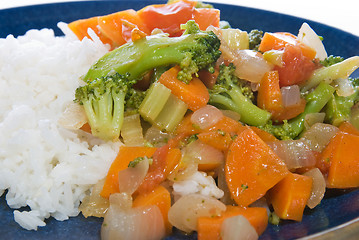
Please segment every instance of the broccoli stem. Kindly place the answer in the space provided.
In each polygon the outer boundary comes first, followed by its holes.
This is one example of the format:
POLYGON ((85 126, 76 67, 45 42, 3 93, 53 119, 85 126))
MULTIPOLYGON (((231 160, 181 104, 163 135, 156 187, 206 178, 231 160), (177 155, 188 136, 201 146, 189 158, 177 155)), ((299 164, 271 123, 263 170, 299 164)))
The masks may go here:
POLYGON ((255 126, 260 126, 266 124, 269 119, 270 119, 271 115, 270 113, 260 108, 255 105, 247 98, 243 94, 239 87, 233 84, 230 90, 226 92, 230 97, 230 98, 220 94, 211 94, 209 102, 215 105, 220 105, 228 109, 236 112, 240 114, 240 121, 247 124, 255 126))
MULTIPOLYGON (((290 135, 292 139, 297 137, 304 129, 304 124, 305 116, 308 114, 313 113, 317 113, 321 111, 331 98, 335 90, 334 87, 333 87, 328 84, 324 82, 322 82, 309 94, 308 94, 306 98, 307 102, 304 112, 288 122, 291 130, 290 135)), ((273 128, 278 128, 282 127, 282 125, 274 125, 273 128)))

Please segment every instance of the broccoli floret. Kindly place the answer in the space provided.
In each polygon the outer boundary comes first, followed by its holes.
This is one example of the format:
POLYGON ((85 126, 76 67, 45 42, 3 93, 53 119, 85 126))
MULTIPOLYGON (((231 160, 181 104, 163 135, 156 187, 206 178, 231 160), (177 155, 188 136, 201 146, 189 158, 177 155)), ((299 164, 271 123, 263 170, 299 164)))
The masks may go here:
POLYGON ((325 122, 329 123, 333 125, 338 126, 343 122, 345 121, 349 121, 351 113, 351 110, 354 105, 359 99, 359 78, 349 78, 354 88, 354 93, 349 96, 340 96, 336 94, 338 93, 333 93, 332 97, 325 107, 325 114, 326 112, 325 122))
POLYGON ((138 111, 139 107, 144 99, 147 91, 143 91, 132 88, 131 88, 129 89, 128 89, 125 100, 125 107, 126 111, 130 109, 136 112, 138 111))
POLYGON ((288 121, 284 121, 283 124, 275 125, 270 121, 266 124, 260 128, 272 134, 279 139, 283 140, 290 139, 294 139, 300 135, 304 129, 304 124, 305 116, 310 113, 317 113, 321 111, 331 98, 335 90, 335 88, 324 82, 322 82, 310 93, 306 97, 307 104, 303 113, 292 119, 288 121))
POLYGON ((115 140, 119 138, 120 131, 123 124, 125 99, 128 89, 130 89, 135 82, 135 81, 128 80, 128 75, 121 75, 117 73, 112 76, 108 76, 97 78, 86 85, 77 88, 75 94, 75 101, 83 105, 91 128, 92 134, 104 140, 115 140))
POLYGON ((258 49, 263 37, 263 31, 256 29, 254 29, 250 31, 248 35, 249 39, 249 49, 258 51, 258 49))
POLYGON ((329 56, 323 60, 319 62, 325 67, 328 67, 337 63, 344 61, 344 58, 343 57, 330 55, 331 56, 329 56))
POLYGON ((253 104, 251 97, 253 100, 253 93, 249 85, 243 84, 240 79, 237 78, 234 73, 236 67, 232 64, 227 65, 220 65, 220 69, 217 81, 213 88, 209 90, 210 96, 209 103, 218 107, 228 109, 236 112, 240 114, 241 121, 247 124, 256 126, 260 126, 265 124, 270 118, 271 114, 253 104))
POLYGON ((202 69, 212 69, 214 64, 221 54, 219 50, 220 41, 216 35, 212 32, 200 31, 198 25, 191 19, 184 27, 187 33, 179 37, 169 37, 164 34, 149 36, 133 42, 125 44, 118 48, 106 54, 94 64, 83 78, 84 82, 90 82, 100 77, 104 76, 111 75, 115 72, 122 74, 129 74, 129 80, 135 80, 139 79, 148 71, 156 67, 179 64, 181 69, 177 77, 184 82, 188 82, 192 79, 192 75, 202 69))

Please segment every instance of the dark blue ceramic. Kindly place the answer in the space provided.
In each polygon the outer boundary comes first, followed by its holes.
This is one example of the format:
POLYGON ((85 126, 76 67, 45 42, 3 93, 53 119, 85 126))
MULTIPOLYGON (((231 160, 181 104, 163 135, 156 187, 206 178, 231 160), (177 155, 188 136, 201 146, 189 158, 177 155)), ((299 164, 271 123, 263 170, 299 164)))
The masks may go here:
MULTIPOLYGON (((162 3, 166 1, 151 1, 147 0, 137 1, 119 1, 91 1, 49 4, 0 10, 0 37, 5 37, 9 34, 16 36, 23 34, 29 29, 53 28, 56 34, 61 34, 56 25, 58 21, 69 22, 82 18, 107 14, 117 11, 130 8, 137 10, 149 4, 162 3)), ((232 26, 244 30, 258 29, 271 32, 280 31, 285 31, 297 34, 299 28, 305 20, 320 35, 324 37, 324 44, 329 54, 341 56, 345 58, 359 54, 359 38, 353 35, 331 27, 315 22, 277 13, 243 7, 220 4, 214 5, 221 10, 221 19, 229 21, 232 26)), ((313 210, 306 209, 302 223, 286 222, 278 226, 270 226, 259 239, 264 240, 281 240, 294 239, 314 234, 332 228, 359 217, 359 190, 343 192, 329 192, 321 204, 313 210)), ((46 221, 47 226, 35 231, 25 231, 14 222, 12 210, 7 206, 3 195, 0 199, 0 239, 59 239, 94 240, 100 238, 101 219, 93 218, 85 218, 81 215, 75 218, 71 218, 67 221, 59 222, 51 218, 46 221)), ((196 239, 196 235, 185 236, 176 232, 171 236, 167 238, 172 240, 189 239, 196 239)), ((357 70, 353 76, 358 77, 359 73, 357 70)))

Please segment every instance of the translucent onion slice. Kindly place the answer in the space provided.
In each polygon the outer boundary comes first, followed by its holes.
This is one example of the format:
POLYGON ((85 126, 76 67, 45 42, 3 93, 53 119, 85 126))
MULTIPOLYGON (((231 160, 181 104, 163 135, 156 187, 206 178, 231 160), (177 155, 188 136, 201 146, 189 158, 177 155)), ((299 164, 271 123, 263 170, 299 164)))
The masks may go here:
POLYGON ((298 168, 315 166, 316 160, 315 156, 305 140, 285 140, 281 141, 269 142, 268 144, 274 151, 285 163, 289 170, 293 170, 298 168))
POLYGON ((311 177, 313 180, 313 185, 311 195, 307 203, 307 206, 312 209, 318 205, 320 203, 324 196, 326 188, 326 184, 324 176, 318 168, 314 168, 303 174, 303 175, 311 177))
POLYGON ((320 58, 318 59, 323 60, 327 57, 327 53, 321 39, 319 37, 315 32, 307 23, 303 23, 300 29, 299 28, 298 38, 301 42, 312 48, 316 51, 316 58, 320 58))
POLYGON ((58 121, 58 124, 63 127, 67 129, 74 130, 76 130, 82 127, 87 121, 87 117, 83 107, 79 104, 74 102, 69 102, 66 106, 64 111, 60 117, 58 121))
POLYGON ((296 105, 301 101, 301 98, 300 89, 298 85, 293 85, 289 86, 283 87, 281 89, 283 105, 285 107, 296 105))
POLYGON ((355 93, 355 90, 352 84, 348 79, 349 78, 340 78, 333 81, 336 86, 336 92, 338 96, 348 97, 349 96, 355 93))
POLYGON ((215 124, 223 117, 223 113, 217 108, 211 105, 207 105, 195 111, 191 116, 191 122, 197 126, 201 129, 204 129, 209 127, 215 124))
POLYGON ((255 229, 244 216, 240 215, 236 215, 238 216, 231 217, 224 220, 221 227, 221 234, 222 240, 255 240, 259 238, 258 234, 255 229))
POLYGON ((167 143, 168 139, 171 139, 172 137, 170 133, 161 131, 158 127, 154 126, 149 127, 146 132, 144 137, 146 141, 147 141, 156 147, 159 147, 164 145, 167 143))
POLYGON ((239 29, 235 29, 229 28, 231 29, 221 29, 223 38, 227 44, 231 49, 248 49, 249 47, 249 40, 248 33, 239 29))
POLYGON ((165 235, 165 228, 163 218, 160 210, 157 205, 146 206, 134 208, 125 208, 122 206, 111 202, 109 209, 104 218, 104 221, 101 228, 101 239, 106 240, 130 239, 143 240, 155 240, 162 239, 165 235))
POLYGON ((132 114, 134 115, 125 116, 123 122, 123 124, 121 130, 121 135, 125 144, 129 146, 143 146, 144 144, 144 140, 141 123, 139 114, 132 114))
POLYGON ((119 188, 120 192, 123 192, 132 195, 143 181, 148 171, 149 167, 149 159, 145 157, 143 160, 138 163, 137 163, 135 167, 127 167, 126 169, 119 171, 118 177, 119 181, 119 188))
POLYGON ((90 195, 87 195, 82 201, 80 207, 79 205, 79 209, 86 218, 90 216, 100 217, 104 217, 105 214, 110 204, 108 199, 100 196, 100 191, 101 193, 104 183, 105 179, 101 180, 96 184, 93 187, 90 195))
POLYGON ((198 194, 190 194, 184 196, 180 198, 173 204, 168 213, 168 219, 171 224, 177 228, 185 232, 189 233, 193 231, 197 230, 197 221, 198 217, 205 216, 219 216, 222 212, 226 210, 226 206, 220 201, 214 198, 209 197, 198 194))
POLYGON ((222 202, 227 205, 234 205, 235 203, 228 188, 228 186, 226 180, 225 173, 224 169, 225 163, 221 163, 223 164, 218 168, 216 169, 217 177, 217 182, 218 188, 220 188, 223 192, 223 196, 224 197, 220 198, 221 202, 222 202))
POLYGON ((305 139, 312 150, 315 151, 320 152, 326 147, 330 140, 339 130, 338 128, 332 125, 328 124, 320 123, 316 123, 302 135, 302 139, 305 139))

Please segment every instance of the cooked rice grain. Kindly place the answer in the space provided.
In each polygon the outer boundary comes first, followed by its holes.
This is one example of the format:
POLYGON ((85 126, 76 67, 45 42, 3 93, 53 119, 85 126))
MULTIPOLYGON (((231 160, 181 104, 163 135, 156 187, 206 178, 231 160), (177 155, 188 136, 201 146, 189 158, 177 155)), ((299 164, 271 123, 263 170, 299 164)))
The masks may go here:
POLYGON ((16 38, 10 35, 5 39, 0 39, 0 173, 0 195, 6 193, 7 204, 14 209, 14 218, 24 229, 35 230, 40 226, 46 226, 44 220, 51 216, 58 220, 65 220, 69 217, 78 215, 78 208, 80 201, 93 184, 104 177, 113 159, 115 158, 119 143, 104 143, 80 131, 70 131, 59 126, 57 122, 67 104, 74 99, 74 92, 79 84, 79 77, 85 73, 93 62, 107 52, 108 48, 100 43, 98 39, 78 41, 62 23, 58 25, 66 33, 66 37, 55 37, 53 31, 48 29, 38 30, 30 30, 23 36, 16 38), (31 210, 18 209, 27 205, 31 210))

